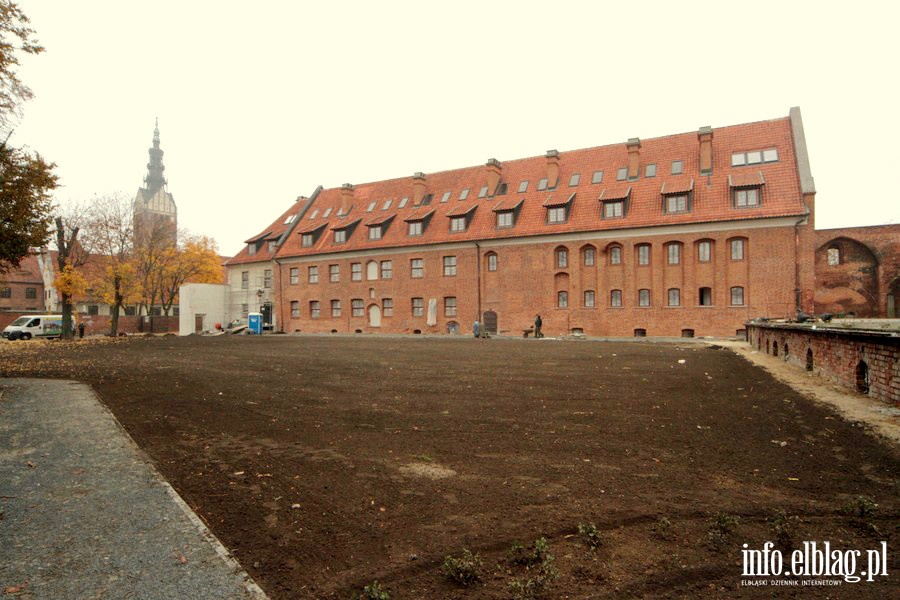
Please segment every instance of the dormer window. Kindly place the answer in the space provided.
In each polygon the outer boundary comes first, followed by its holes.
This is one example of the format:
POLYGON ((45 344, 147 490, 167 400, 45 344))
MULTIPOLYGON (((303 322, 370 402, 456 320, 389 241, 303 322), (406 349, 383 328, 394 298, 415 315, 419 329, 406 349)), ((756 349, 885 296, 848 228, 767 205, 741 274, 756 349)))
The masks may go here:
POLYGON ((466 216, 456 216, 450 218, 450 232, 461 232, 466 230, 466 216))
POLYGON ((257 247, 255 242, 251 242, 253 243, 248 243, 247 248, 248 254, 251 255, 255 255, 257 250, 257 247))
POLYGON ((524 202, 524 198, 517 201, 505 200, 500 202, 491 209, 496 215, 496 228, 501 229, 514 227, 520 209, 524 202))
POLYGON ((422 221, 408 222, 408 236, 421 236, 423 232, 422 221))
POLYGON ((607 188, 602 191, 599 199, 601 204, 601 219, 608 219, 623 218, 627 213, 628 200, 631 192, 631 186, 625 187, 620 186, 611 189, 607 188))
POLYGON ((739 208, 746 207, 757 207, 760 203, 760 188, 753 187, 755 188, 734 189, 734 205, 739 208))
POLYGON ((334 231, 334 243, 338 244, 341 243, 345 243, 347 239, 347 233, 345 229, 342 229, 334 231))
POLYGON ((762 189, 765 183, 765 180, 762 172, 742 171, 737 173, 729 175, 728 180, 732 195, 732 203, 735 208, 754 208, 760 206, 762 201, 762 189))
POLYGON ((513 226, 514 222, 513 216, 513 211, 510 211, 497 212, 497 228, 509 228, 513 226))
POLYGON ((313 246, 314 242, 314 235, 310 233, 302 234, 301 241, 301 245, 304 247, 309 247, 313 246))
POLYGON ((676 195, 671 195, 665 196, 665 200, 664 209, 667 214, 681 213, 688 212, 688 194, 678 194, 676 195))
POLYGON ((575 198, 576 194, 572 193, 567 199, 554 199, 552 195, 544 202, 543 206, 547 209, 546 222, 549 224, 565 223, 568 219, 570 207, 575 198))
POLYGON ((619 218, 623 217, 625 213, 625 204, 624 200, 603 202, 602 206, 603 208, 603 219, 619 218))
POLYGON ((368 228, 368 240, 378 240, 382 239, 383 231, 381 225, 373 225, 368 228))
POLYGON ((692 207, 691 203, 693 186, 693 179, 685 181, 667 182, 663 183, 660 192, 662 196, 662 209, 664 214, 676 214, 690 212, 692 207))
POLYGON ((267 244, 267 248, 268 252, 274 252, 276 249, 277 240, 269 240, 267 244))

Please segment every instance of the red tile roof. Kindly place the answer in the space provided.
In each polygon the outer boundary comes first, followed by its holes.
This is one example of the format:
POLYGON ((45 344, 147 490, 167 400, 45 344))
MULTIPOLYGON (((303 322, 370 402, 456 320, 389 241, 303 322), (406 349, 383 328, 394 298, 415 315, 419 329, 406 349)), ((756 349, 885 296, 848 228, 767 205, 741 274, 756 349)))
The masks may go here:
POLYGON ((692 191, 694 186, 694 182, 693 178, 683 178, 679 180, 671 180, 663 183, 660 189, 660 194, 663 195, 684 194, 692 191))
POLYGON ((502 212, 507 211, 514 210, 518 208, 524 203, 524 199, 511 200, 507 199, 508 200, 503 200, 497 204, 492 208, 492 211, 497 212, 502 212))
POLYGON ((267 241, 276 241, 295 223, 298 214, 305 204, 305 199, 298 199, 261 233, 248 239, 245 243, 249 244, 257 242, 263 242, 253 255, 249 254, 248 247, 244 247, 233 257, 227 260, 224 266, 257 262, 266 262, 271 261, 276 252, 269 250, 267 241), (294 217, 293 221, 287 222, 289 217, 294 217))
POLYGON ((565 206, 575 199, 576 193, 574 192, 570 194, 567 192, 563 194, 553 194, 544 201, 543 206, 547 208, 565 206))
MULTIPOLYGON (((642 227, 800 215, 804 213, 789 117, 713 129, 713 174, 699 175, 699 144, 697 131, 640 141, 640 165, 657 164, 657 176, 613 184, 591 183, 594 171, 603 170, 607 177, 615 175, 617 169, 628 166, 628 151, 625 143, 559 153, 559 189, 536 191, 537 181, 548 176, 546 155, 504 162, 501 167, 501 181, 508 183, 506 195, 476 199, 477 191, 488 182, 488 167, 484 165, 426 174, 424 192, 441 199, 446 191, 452 192, 448 202, 433 204, 435 222, 420 235, 410 237, 404 228, 390 228, 381 239, 372 240, 357 230, 345 242, 335 245, 331 236, 323 236, 311 247, 302 247, 298 235, 292 233, 278 252, 279 257, 424 245, 452 241, 479 240, 642 227), (730 182, 748 172, 763 173, 769 193, 767 203, 752 209, 732 207, 730 182), (689 212, 665 215, 661 213, 661 190, 690 189, 692 178, 698 182, 693 188, 692 208, 689 212), (779 161, 748 166, 731 166, 731 153, 776 148, 779 161), (574 191, 577 195, 570 205, 567 223, 547 223, 545 203, 548 196, 568 200, 574 191), (624 218, 600 219, 598 201, 629 197, 629 207, 624 218), (515 227, 497 229, 493 210, 521 203, 515 227), (450 233, 449 224, 440 217, 457 216, 468 213, 471 219, 466 231, 450 233), (672 160, 683 162, 683 174, 669 175, 672 160), (571 188, 567 185, 572 174, 580 173, 581 184, 571 188), (531 182, 526 193, 516 193, 522 180, 531 182), (471 190, 467 200, 457 200, 463 188, 471 190), (491 209, 470 213, 478 205, 488 203, 491 209)), ((373 201, 395 200, 393 214, 407 221, 418 209, 410 205, 401 208, 396 200, 413 196, 413 176, 355 185, 351 201, 358 215, 373 201)), ((309 210, 320 209, 312 220, 306 215, 303 224, 326 223, 333 227, 349 218, 336 216, 342 201, 341 187, 322 190, 309 210), (329 217, 322 217, 328 207, 333 209, 329 217)))
POLYGON ((756 187, 764 184, 765 180, 762 171, 744 171, 735 173, 729 175, 729 183, 730 187, 756 187))
POLYGON ((435 209, 423 209, 421 210, 416 210, 404 219, 404 221, 409 222, 422 221, 431 216, 435 211, 435 209))

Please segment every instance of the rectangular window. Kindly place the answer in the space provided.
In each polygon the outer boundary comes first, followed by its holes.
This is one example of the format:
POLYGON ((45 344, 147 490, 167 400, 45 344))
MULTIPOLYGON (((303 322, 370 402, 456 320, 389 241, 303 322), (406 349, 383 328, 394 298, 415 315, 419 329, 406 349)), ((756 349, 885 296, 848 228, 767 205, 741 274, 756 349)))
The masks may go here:
POLYGON ((291 315, 292 318, 300 318, 300 301, 290 301, 291 315))
POLYGON ((371 240, 380 240, 382 237, 382 228, 379 224, 379 226, 369 226, 368 239, 371 240))
POLYGON ((450 232, 462 232, 466 230, 466 216, 455 216, 450 218, 450 232))
POLYGON ((441 200, 439 201, 442 203, 446 203, 449 199, 451 195, 451 191, 446 191, 442 196, 441 200))
POLYGON ((611 290, 610 297, 610 307, 622 307, 622 290, 611 290))
POLYGON ((36 292, 36 288, 32 287, 29 287, 25 289, 25 298, 28 299, 36 299, 37 294, 36 292))
POLYGON ((547 222, 552 224, 553 223, 564 223, 566 220, 566 209, 565 205, 560 207, 551 207, 547 209, 547 222))
POLYGON ((315 319, 319 318, 320 314, 320 301, 309 301, 310 314, 310 318, 315 319))
POLYGON ((558 308, 568 308, 568 292, 564 291, 559 291, 557 294, 557 304, 558 308))
POLYGON ((241 311, 242 317, 246 319, 248 317, 249 311, 249 304, 245 303, 241 305, 241 311))
POLYGON ((314 236, 311 234, 303 234, 301 238, 301 245, 304 247, 311 247, 314 242, 314 236))
POLYGON ((671 174, 676 175, 674 174, 679 174, 683 173, 683 160, 676 160, 671 162, 671 174))
POLYGON ((404 208, 407 204, 409 200, 409 197, 403 197, 400 201, 398 205, 398 208, 404 208))
POLYGON ((488 185, 484 185, 480 190, 478 196, 478 198, 483 198, 487 196, 488 189, 488 185))
POLYGON ((763 151, 763 162, 774 162, 778 161, 778 154, 777 149, 768 149, 763 151))
POLYGON ((673 265, 680 264, 681 245, 676 243, 672 243, 667 246, 667 252, 668 264, 673 265))
POLYGON ((736 239, 731 241, 731 260, 743 260, 744 256, 744 240, 740 239, 736 239))
POLYGON ((468 188, 461 190, 458 200, 465 200, 468 196, 469 192, 468 188))
POLYGON ((241 274, 241 289, 249 289, 249 272, 244 270, 241 274))
POLYGON ((595 307, 595 292, 592 290, 585 290, 584 293, 584 307, 591 308, 595 307))
POLYGON ((334 230, 334 243, 338 244, 346 242, 346 229, 334 230))
POLYGON ((731 306, 740 306, 744 305, 744 287, 731 287, 731 306))
POLYGON ((308 269, 308 283, 313 284, 318 283, 318 266, 309 266, 308 269))
POLYGON ((443 272, 444 276, 456 276, 457 272, 457 256, 444 256, 443 259, 443 272))
POLYGON ((556 267, 560 269, 568 267, 568 250, 565 248, 559 248, 555 251, 556 267))
POLYGON ((384 317, 393 316, 393 302, 391 298, 386 298, 382 300, 382 313, 384 317))
POLYGON ((318 214, 319 210, 318 209, 314 209, 310 215, 309 218, 311 220, 315 218, 318 214))
POLYGON ((247 245, 248 254, 251 255, 255 255, 257 248, 256 243, 251 243, 247 245))
POLYGON ((579 173, 575 173, 570 176, 569 183, 569 187, 575 187, 579 185, 580 179, 580 175, 579 173))
POLYGON ((392 260, 386 260, 380 262, 381 279, 392 279, 392 260))
POLYGON ((668 306, 680 306, 681 304, 680 289, 674 288, 668 290, 668 306))
POLYGON ((411 278, 422 278, 424 275, 424 260, 420 258, 416 259, 411 259, 411 278))
POLYGON ((638 265, 650 265, 650 246, 645 244, 637 246, 638 258, 638 265))
POLYGON ((513 226, 513 218, 514 216, 513 211, 506 211, 502 212, 497 212, 497 228, 508 228, 513 226))
POLYGON ((642 307, 646 307, 650 306, 650 291, 647 289, 639 290, 638 299, 638 306, 642 307))
POLYGON ((645 177, 649 177, 648 178, 656 176, 657 166, 656 164, 649 164, 645 166, 645 177))
POLYGON ((383 211, 389 209, 391 205, 393 200, 392 199, 388 199, 384 201, 382 208, 383 211))
POLYGON ((362 299, 351 299, 351 313, 353 317, 360 317, 364 316, 364 304, 362 299))
POLYGON ((377 201, 372 201, 368 206, 366 210, 366 212, 372 212, 375 208, 377 204, 377 201))
POLYGON ((528 188, 529 182, 528 180, 523 180, 525 181, 521 181, 518 187, 518 193, 524 193, 526 192, 528 188))
POLYGON ((291 267, 289 271, 289 280, 291 285, 295 285, 299 283, 299 268, 295 267, 291 267))
POLYGON ((547 178, 544 178, 540 179, 537 185, 537 190, 539 191, 543 191, 547 189, 548 184, 548 180, 547 178))
POLYGON ((701 287, 698 294, 699 300, 699 304, 702 306, 710 306, 713 304, 712 299, 712 289, 709 287, 701 287))
POLYGON ((614 246, 609 249, 609 261, 611 265, 618 265, 622 263, 622 249, 618 246, 614 246))
POLYGON ((272 271, 273 270, 269 269, 264 270, 263 287, 266 289, 272 289, 272 271))
POLYGON ((434 195, 431 193, 425 195, 422 199, 420 205, 425 206, 430 205, 434 195))
MULTIPOLYGON (((322 219, 329 217, 332 211, 332 207, 327 207, 329 208, 326 208, 322 215, 322 219)), ((318 212, 316 211, 315 210, 313 216, 315 216, 315 212, 318 212)))
POLYGON ((351 281, 362 281, 362 263, 351 263, 351 281))
POLYGON ((457 297, 444 297, 444 312, 446 317, 455 317, 457 314, 457 297))
POLYGON ((603 173, 605 173, 601 170, 600 170, 593 172, 592 179, 592 184, 597 184, 602 182, 603 178, 603 173))
POLYGON ((419 317, 424 316, 424 298, 412 298, 412 317, 419 317))
POLYGON ((498 270, 498 255, 492 252, 487 255, 487 270, 493 272, 498 270))
POLYGON ((688 196, 684 194, 678 195, 664 196, 665 204, 665 212, 668 214, 688 212, 688 196))
POLYGON ((754 207, 759 205, 759 188, 746 188, 744 189, 738 189, 734 190, 734 205, 739 208, 748 207, 754 207))
POLYGON ((627 167, 622 167, 617 170, 616 180, 619 181, 623 181, 627 179, 627 174, 628 170, 627 167))
POLYGON ((340 280, 339 265, 329 265, 329 282, 339 282, 340 280))
POLYGON ((276 247, 277 240, 270 240, 267 245, 268 251, 271 252, 275 251, 276 247))
POLYGON ((331 303, 331 314, 332 318, 341 316, 341 300, 331 300, 330 305, 331 303))
POLYGON ((698 262, 709 262, 711 259, 711 243, 707 241, 703 241, 698 244, 698 262))
POLYGON ((603 218, 619 218, 624 216, 624 201, 616 201, 612 202, 603 202, 603 218))

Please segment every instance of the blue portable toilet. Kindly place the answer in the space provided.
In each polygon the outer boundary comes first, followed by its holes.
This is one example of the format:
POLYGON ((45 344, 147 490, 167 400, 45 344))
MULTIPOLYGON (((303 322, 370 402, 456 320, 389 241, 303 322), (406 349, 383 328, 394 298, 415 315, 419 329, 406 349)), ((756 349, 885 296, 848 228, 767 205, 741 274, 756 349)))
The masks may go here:
POLYGON ((248 314, 248 329, 251 334, 256 335, 261 335, 263 331, 263 325, 262 314, 257 312, 253 312, 248 314))

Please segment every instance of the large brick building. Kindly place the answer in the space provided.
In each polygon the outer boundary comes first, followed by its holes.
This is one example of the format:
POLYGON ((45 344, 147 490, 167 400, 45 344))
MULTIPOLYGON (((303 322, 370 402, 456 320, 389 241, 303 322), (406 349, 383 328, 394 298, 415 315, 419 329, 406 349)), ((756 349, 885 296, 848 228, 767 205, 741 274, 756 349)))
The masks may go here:
POLYGON ((581 331, 591 335, 734 335, 747 319, 758 316, 788 317, 813 310, 814 268, 814 183, 810 172, 799 108, 784 118, 669 136, 501 162, 493 159, 480 166, 316 191, 311 198, 295 205, 297 217, 288 222, 289 210, 229 262, 230 277, 250 277, 246 265, 265 259, 272 272, 273 320, 281 331, 338 332, 429 332, 468 331, 476 318, 489 330, 521 335, 541 313, 546 333, 557 334, 581 331))

